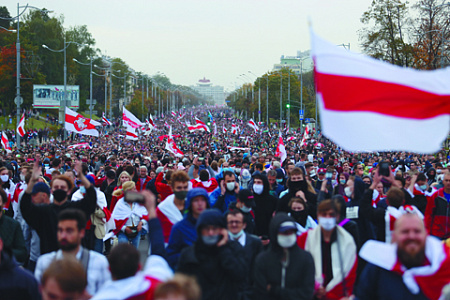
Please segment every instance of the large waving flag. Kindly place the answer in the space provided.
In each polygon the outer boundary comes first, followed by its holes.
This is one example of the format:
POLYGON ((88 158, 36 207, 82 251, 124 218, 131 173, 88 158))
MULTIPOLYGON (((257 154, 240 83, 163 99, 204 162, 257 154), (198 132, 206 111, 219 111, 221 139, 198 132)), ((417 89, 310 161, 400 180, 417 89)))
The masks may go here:
POLYGON ((202 121, 200 120, 196 117, 195 118, 196 124, 198 125, 202 125, 202 127, 203 127, 205 131, 210 132, 210 130, 208 126, 202 121))
POLYGON ((126 139, 131 140, 138 140, 138 136, 136 130, 137 129, 130 126, 125 127, 127 128, 126 135, 126 139))
POLYGON ((254 119, 250 119, 248 122, 248 125, 254 129, 256 133, 259 129, 258 126, 256 124, 253 120, 254 119))
POLYGON ((282 138, 281 131, 279 133, 279 138, 277 147, 275 155, 276 157, 280 157, 281 161, 281 163, 283 163, 287 156, 287 154, 284 143, 282 138))
POLYGON ((197 124, 195 125, 188 125, 188 129, 191 133, 197 130, 209 131, 207 130, 207 126, 201 124, 197 124))
POLYGON ((6 134, 4 133, 6 132, 2 132, 1 143, 3 147, 6 151, 7 153, 11 153, 12 151, 11 147, 10 147, 8 138, 6 134))
POLYGON ((126 127, 127 123, 129 126, 134 128, 138 128, 141 126, 146 125, 143 123, 129 111, 124 107, 123 108, 123 122, 126 127))
POLYGON ((151 114, 150 113, 149 118, 147 121, 148 126, 149 124, 149 127, 153 128, 156 127, 151 114))
POLYGON ((20 137, 24 137, 26 133, 24 128, 25 122, 25 114, 23 113, 18 126, 17 129, 17 131, 20 136, 20 137))
POLYGON ((96 130, 95 126, 102 126, 99 122, 86 118, 72 110, 66 107, 65 112, 66 116, 65 117, 65 129, 70 132, 75 132, 84 135, 99 136, 99 132, 96 130))
POLYGON ((232 124, 232 134, 237 134, 238 128, 239 127, 235 124, 232 124))
POLYGON ((342 49, 320 38, 311 32, 312 54, 315 63, 315 74, 316 90, 320 111, 323 133, 347 151, 386 151, 395 150, 425 153, 432 153, 440 150, 442 141, 447 137, 450 127, 450 69, 430 71, 420 71, 391 65, 387 63, 342 49))
POLYGON ((104 126, 108 126, 112 125, 112 122, 108 119, 106 117, 104 112, 103 111, 102 118, 103 124, 104 126))
POLYGON ((184 153, 177 147, 173 139, 172 134, 172 129, 170 125, 170 127, 168 137, 165 148, 166 149, 171 152, 176 156, 179 157, 183 157, 184 153))

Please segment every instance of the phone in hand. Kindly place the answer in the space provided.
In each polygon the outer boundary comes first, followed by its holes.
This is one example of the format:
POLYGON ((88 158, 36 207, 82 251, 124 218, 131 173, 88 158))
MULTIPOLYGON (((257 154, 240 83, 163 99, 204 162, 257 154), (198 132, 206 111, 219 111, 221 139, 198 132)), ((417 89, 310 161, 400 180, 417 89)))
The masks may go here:
POLYGON ((378 175, 389 177, 390 173, 389 168, 389 163, 385 161, 384 161, 380 163, 378 173, 380 174, 378 175))
POLYGON ((135 191, 126 191, 124 197, 126 198, 124 198, 126 202, 135 202, 140 204, 144 204, 145 202, 145 200, 144 195, 135 191))

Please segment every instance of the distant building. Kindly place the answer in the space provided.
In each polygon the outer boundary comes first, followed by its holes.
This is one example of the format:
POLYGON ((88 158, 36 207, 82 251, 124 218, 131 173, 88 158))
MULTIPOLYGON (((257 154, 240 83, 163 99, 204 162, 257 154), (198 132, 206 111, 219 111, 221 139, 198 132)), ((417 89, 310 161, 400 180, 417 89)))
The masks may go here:
POLYGON ((193 89, 203 96, 206 100, 211 101, 212 101, 216 104, 225 104, 225 96, 224 87, 222 86, 215 86, 211 83, 209 79, 208 79, 204 78, 199 80, 196 86, 191 86, 193 89))
POLYGON ((282 68, 290 68, 293 73, 300 75, 302 66, 303 73, 309 72, 313 70, 313 63, 312 59, 310 55, 310 50, 301 52, 297 50, 297 56, 286 56, 282 55, 280 59, 280 64, 274 64, 273 71, 278 71, 282 68), (299 62, 302 60, 302 63, 299 62))

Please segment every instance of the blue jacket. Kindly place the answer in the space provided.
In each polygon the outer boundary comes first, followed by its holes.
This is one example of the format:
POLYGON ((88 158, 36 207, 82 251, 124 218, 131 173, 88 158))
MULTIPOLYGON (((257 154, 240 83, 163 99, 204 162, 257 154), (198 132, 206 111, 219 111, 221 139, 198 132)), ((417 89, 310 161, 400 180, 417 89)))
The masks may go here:
POLYGON ((227 211, 228 207, 231 202, 235 202, 237 200, 237 196, 234 192, 232 193, 231 194, 228 190, 223 197, 219 197, 221 196, 221 190, 220 186, 210 194, 209 198, 211 207, 217 208, 223 212, 227 211))
POLYGON ((175 269, 181 252, 184 248, 190 246, 196 241, 197 237, 196 224, 196 220, 189 212, 184 218, 184 219, 178 222, 173 226, 169 239, 167 249, 167 258, 168 262, 172 269, 175 269))

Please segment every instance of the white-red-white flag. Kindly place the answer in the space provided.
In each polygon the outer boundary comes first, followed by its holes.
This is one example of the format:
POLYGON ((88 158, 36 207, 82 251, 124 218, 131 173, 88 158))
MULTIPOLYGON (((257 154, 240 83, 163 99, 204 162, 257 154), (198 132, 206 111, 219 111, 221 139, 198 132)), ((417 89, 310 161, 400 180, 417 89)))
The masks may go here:
POLYGON ((224 134, 227 133, 228 130, 227 129, 223 123, 223 132, 224 134))
POLYGON ((293 136, 290 137, 289 138, 288 136, 287 141, 291 141, 297 138, 293 136))
POLYGON ((74 111, 66 107, 65 110, 65 129, 70 132, 75 132, 84 135, 97 136, 98 138, 99 133, 95 126, 102 126, 99 122, 86 118, 74 111))
POLYGON ((239 127, 235 124, 232 124, 232 134, 237 134, 238 128, 239 127))
POLYGON ((196 124, 198 125, 202 125, 202 127, 203 127, 205 131, 210 132, 210 130, 208 126, 202 121, 200 120, 196 117, 195 118, 196 124))
POLYGON ((6 134, 4 133, 6 132, 2 132, 2 134, 1 143, 3 147, 6 151, 7 153, 11 153, 12 151, 11 147, 10 147, 8 138, 6 134))
POLYGON ((278 157, 280 157, 281 161, 282 164, 285 159, 286 159, 287 155, 284 143, 282 138, 281 131, 279 133, 279 138, 277 147, 275 156, 278 157))
POLYGON ((143 123, 129 111, 124 107, 123 108, 123 120, 124 126, 128 126, 127 125, 134 128, 139 128, 140 126, 144 126, 145 124, 143 123))
POLYGON ((138 136, 137 133, 136 128, 130 127, 132 126, 127 126, 126 129, 127 129, 126 134, 126 139, 131 140, 138 140, 138 136))
POLYGON ((17 130, 17 131, 20 136, 20 137, 24 137, 26 133, 24 126, 25 124, 25 115, 23 112, 23 114, 18 125, 17 130))
POLYGON ((207 130, 207 126, 200 124, 196 124, 194 125, 188 125, 188 129, 191 133, 197 130, 209 131, 207 130))
POLYGON ((171 112, 172 116, 176 118, 177 117, 177 113, 173 111, 171 112))
POLYGON ((310 138, 309 133, 309 126, 306 126, 305 129, 302 140, 301 139, 300 147, 305 146, 306 146, 307 139, 310 138))
POLYGON ((104 111, 102 114, 102 118, 103 124, 104 126, 108 126, 112 125, 112 122, 108 119, 106 117, 104 111))
POLYGON ((256 133, 259 129, 258 126, 256 124, 253 120, 254 119, 250 119, 248 122, 248 125, 254 129, 256 133))
POLYGON ((166 144, 165 149, 171 152, 176 156, 179 157, 183 157, 184 155, 184 153, 178 148, 173 139, 172 134, 172 129, 170 125, 170 127, 168 137, 166 144))
POLYGON ((71 149, 90 149, 91 147, 89 143, 85 142, 86 143, 79 143, 74 145, 70 145, 66 148, 71 149))
POLYGON ((147 124, 152 127, 156 127, 151 114, 150 113, 149 118, 147 121, 147 124))
POLYGON ((322 39, 311 32, 312 54, 315 64, 316 95, 318 100, 323 134, 348 151, 389 151, 396 150, 423 153, 433 153, 441 149, 442 141, 447 138, 450 126, 450 68, 431 71, 420 71, 396 66, 368 57, 342 49, 322 39))

